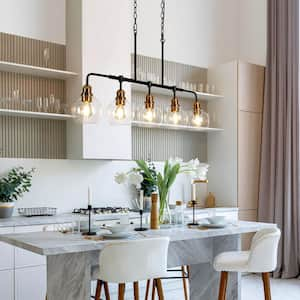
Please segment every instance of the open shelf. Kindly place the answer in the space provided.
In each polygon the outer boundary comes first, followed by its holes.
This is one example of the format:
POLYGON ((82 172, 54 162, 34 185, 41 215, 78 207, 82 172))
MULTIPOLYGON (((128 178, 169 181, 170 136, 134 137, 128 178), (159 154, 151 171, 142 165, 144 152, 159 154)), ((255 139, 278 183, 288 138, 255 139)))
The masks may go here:
MULTIPOLYGON (((220 100, 224 98, 224 96, 220 95, 206 93, 200 92, 196 92, 199 100, 206 101, 220 100)), ((151 90, 154 95, 166 95, 172 97, 172 91, 154 87, 152 87, 151 90)), ((149 89, 145 86, 136 84, 132 84, 132 91, 138 92, 142 92, 147 93, 149 89)), ((178 92, 178 96, 183 98, 190 99, 195 99, 194 95, 190 93, 182 92, 178 92)))
POLYGON ((208 132, 206 133, 213 132, 219 132, 224 130, 220 128, 200 127, 198 127, 182 125, 164 124, 154 123, 139 121, 131 121, 132 127, 152 128, 155 128, 173 130, 189 131, 200 132, 208 132))
POLYGON ((74 119, 74 116, 66 114, 47 113, 43 112, 36 112, 28 111, 16 110, 4 109, 0 109, 0 117, 1 115, 8 116, 13 116, 24 117, 42 119, 46 119, 61 120, 65 120, 74 119))
POLYGON ((55 69, 40 67, 29 65, 20 64, 9 62, 4 61, 0 61, 0 71, 18 73, 30 75, 39 77, 50 78, 65 80, 69 78, 71 78, 77 76, 78 74, 73 72, 55 69))

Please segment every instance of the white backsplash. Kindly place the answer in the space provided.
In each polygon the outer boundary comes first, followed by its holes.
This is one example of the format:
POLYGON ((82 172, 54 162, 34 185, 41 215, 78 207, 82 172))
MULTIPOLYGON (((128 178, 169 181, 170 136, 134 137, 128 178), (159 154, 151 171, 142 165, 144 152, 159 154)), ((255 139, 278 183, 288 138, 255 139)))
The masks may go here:
MULTIPOLYGON (((4 158, 0 160, 0 176, 4 175, 12 168, 18 166, 22 166, 26 168, 36 168, 30 192, 25 194, 24 197, 17 202, 16 207, 29 207, 42 206, 57 207, 59 213, 69 212, 76 207, 85 207, 87 204, 87 193, 88 185, 90 185, 92 190, 93 197, 92 206, 129 206, 133 196, 131 190, 128 186, 118 184, 114 182, 114 174, 117 172, 127 171, 136 164, 131 161, 107 161, 85 160, 61 160, 17 159, 8 159, 4 158)), ((185 175, 179 175, 171 191, 171 203, 179 199, 189 200, 190 192, 190 179, 185 175)))

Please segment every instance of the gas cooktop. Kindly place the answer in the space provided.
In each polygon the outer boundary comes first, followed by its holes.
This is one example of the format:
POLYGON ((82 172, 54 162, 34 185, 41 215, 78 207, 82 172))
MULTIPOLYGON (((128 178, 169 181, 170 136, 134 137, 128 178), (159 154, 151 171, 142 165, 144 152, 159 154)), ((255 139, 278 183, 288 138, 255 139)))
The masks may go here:
MULTIPOLYGON (((94 214, 114 214, 127 213, 131 210, 129 208, 125 207, 94 207, 93 206, 92 211, 94 214)), ((78 209, 76 208, 72 210, 74 214, 79 214, 88 215, 88 211, 89 212, 87 208, 80 208, 78 209)))

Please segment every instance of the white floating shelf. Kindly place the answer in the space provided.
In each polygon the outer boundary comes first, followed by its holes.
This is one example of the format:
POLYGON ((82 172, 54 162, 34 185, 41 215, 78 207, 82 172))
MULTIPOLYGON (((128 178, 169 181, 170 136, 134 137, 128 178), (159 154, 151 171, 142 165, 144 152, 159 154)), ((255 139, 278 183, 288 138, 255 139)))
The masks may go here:
POLYGON ((55 69, 40 67, 29 65, 20 64, 9 62, 4 61, 0 61, 0 71, 9 72, 19 73, 24 74, 40 77, 48 78, 61 79, 63 80, 77 76, 78 74, 73 72, 55 69))
MULTIPOLYGON (((196 92, 199 100, 208 101, 219 100, 224 98, 224 96, 220 95, 206 93, 200 92, 196 92)), ((173 91, 160 88, 152 87, 151 90, 154 95, 166 95, 172 97, 172 92, 173 91)), ((147 93, 148 91, 148 87, 146 86, 136 84, 132 84, 132 91, 138 92, 142 92, 147 93)), ((187 99, 195 99, 194 95, 190 93, 182 92, 178 92, 178 96, 187 99)))
POLYGON ((163 124, 146 122, 140 121, 132 121, 131 123, 133 127, 152 128, 156 128, 172 130, 190 131, 201 132, 219 132, 224 130, 220 128, 196 127, 183 125, 163 124))
POLYGON ((75 119, 74 118, 74 116, 66 114, 47 113, 41 112, 24 111, 20 110, 0 109, 0 115, 9 116, 15 116, 32 118, 43 119, 63 120, 75 119))

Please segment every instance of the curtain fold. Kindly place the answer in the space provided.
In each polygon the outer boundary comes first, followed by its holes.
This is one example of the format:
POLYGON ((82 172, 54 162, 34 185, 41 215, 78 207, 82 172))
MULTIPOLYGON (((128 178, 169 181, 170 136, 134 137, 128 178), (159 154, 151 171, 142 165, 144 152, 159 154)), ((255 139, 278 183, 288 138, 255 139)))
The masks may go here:
POLYGON ((276 223, 282 231, 282 238, 279 246, 278 261, 278 267, 274 273, 274 277, 290 278, 300 276, 300 237, 299 160, 299 56, 299 0, 268 0, 267 64, 266 69, 265 94, 263 117, 262 143, 260 185, 258 215, 259 221, 276 223))

